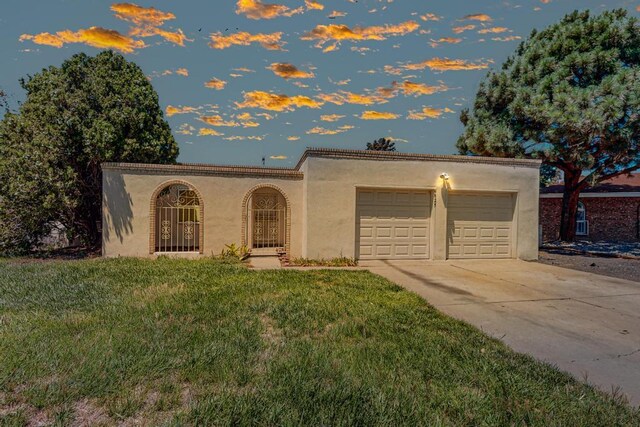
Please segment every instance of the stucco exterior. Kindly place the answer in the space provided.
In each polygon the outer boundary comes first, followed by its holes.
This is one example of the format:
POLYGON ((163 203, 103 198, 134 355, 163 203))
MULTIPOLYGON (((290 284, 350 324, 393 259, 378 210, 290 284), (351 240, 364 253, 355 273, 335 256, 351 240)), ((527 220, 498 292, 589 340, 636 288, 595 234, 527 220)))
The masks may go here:
POLYGON ((246 226, 243 222, 243 200, 258 185, 278 187, 286 198, 290 213, 290 230, 288 256, 313 258, 358 257, 358 236, 356 212, 356 195, 359 189, 375 188, 429 190, 432 202, 429 231, 430 258, 436 260, 447 259, 447 202, 450 194, 466 192, 512 193, 514 197, 513 226, 513 257, 528 260, 536 259, 538 246, 538 183, 539 165, 538 161, 456 156, 439 156, 324 149, 308 149, 296 167, 291 169, 224 167, 197 165, 170 166, 113 164, 103 164, 103 256, 154 256, 149 237, 152 218, 152 196, 157 189, 173 181, 186 182, 201 194, 203 207, 203 243, 200 253, 204 255, 218 254, 228 243, 241 244, 246 226), (446 172, 450 178, 446 181, 439 177, 446 172))

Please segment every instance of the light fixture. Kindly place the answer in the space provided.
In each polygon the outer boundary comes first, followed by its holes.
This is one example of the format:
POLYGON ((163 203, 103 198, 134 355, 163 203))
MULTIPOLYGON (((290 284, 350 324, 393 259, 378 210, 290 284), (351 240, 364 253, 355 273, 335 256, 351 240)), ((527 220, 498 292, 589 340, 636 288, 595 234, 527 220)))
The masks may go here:
POLYGON ((440 173, 440 178, 444 180, 445 181, 449 180, 449 176, 448 173, 444 172, 441 175, 440 173))

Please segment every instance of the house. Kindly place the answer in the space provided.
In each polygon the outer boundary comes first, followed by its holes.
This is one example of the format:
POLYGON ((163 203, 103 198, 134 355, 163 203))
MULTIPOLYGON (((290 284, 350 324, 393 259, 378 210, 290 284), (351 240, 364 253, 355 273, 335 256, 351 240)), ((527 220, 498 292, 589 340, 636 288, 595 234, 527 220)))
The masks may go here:
POLYGON ((527 160, 334 149, 306 149, 295 168, 284 168, 179 164, 175 165, 103 163, 103 255, 108 257, 123 256, 153 256, 164 254, 191 256, 219 254, 226 244, 247 245, 253 255, 282 255, 318 259, 342 256, 364 259, 518 258, 529 260, 537 258, 539 161, 527 160))
MULTIPOLYGON (((605 181, 593 187, 589 187, 581 192, 577 215, 576 234, 578 238, 594 241, 604 241, 635 242, 640 241, 640 172, 630 175, 621 175, 605 181)), ((557 240, 559 235, 563 190, 563 182, 540 189, 540 221, 542 241, 550 241, 557 240)))

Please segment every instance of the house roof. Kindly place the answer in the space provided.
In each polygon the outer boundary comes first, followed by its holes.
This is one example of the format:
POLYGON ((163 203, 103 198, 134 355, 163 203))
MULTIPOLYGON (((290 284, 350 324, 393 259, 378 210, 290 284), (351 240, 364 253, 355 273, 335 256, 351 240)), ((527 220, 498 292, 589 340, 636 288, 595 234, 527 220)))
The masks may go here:
POLYGON ((301 166, 309 157, 317 157, 339 159, 352 159, 386 161, 434 161, 489 164, 530 167, 539 168, 541 161, 529 159, 521 159, 490 157, 458 155, 439 155, 429 154, 407 153, 383 151, 367 150, 353 150, 330 148, 307 148, 294 169, 299 170, 301 166))
POLYGON ((195 163, 165 164, 155 164, 108 162, 102 164, 103 170, 122 170, 163 174, 187 174, 268 177, 273 177, 295 179, 303 179, 303 174, 300 169, 304 162, 310 157, 316 157, 336 159, 349 159, 383 161, 434 161, 488 164, 539 168, 541 162, 537 160, 456 155, 441 155, 410 153, 389 152, 366 150, 352 150, 328 148, 307 148, 294 168, 263 167, 255 166, 232 166, 195 163))
MULTIPOLYGON (((634 173, 630 175, 619 175, 613 178, 604 181, 592 187, 589 187, 581 191, 581 193, 631 193, 640 192, 640 173, 634 173)), ((540 189, 540 193, 544 194, 563 193, 564 183, 562 182, 540 189)))
POLYGON ((195 163, 167 164, 118 163, 111 162, 102 164, 102 170, 123 170, 141 172, 149 172, 159 174, 179 174, 202 175, 265 177, 273 177, 295 179, 303 179, 303 173, 297 170, 291 168, 235 166, 231 165, 216 165, 195 163))

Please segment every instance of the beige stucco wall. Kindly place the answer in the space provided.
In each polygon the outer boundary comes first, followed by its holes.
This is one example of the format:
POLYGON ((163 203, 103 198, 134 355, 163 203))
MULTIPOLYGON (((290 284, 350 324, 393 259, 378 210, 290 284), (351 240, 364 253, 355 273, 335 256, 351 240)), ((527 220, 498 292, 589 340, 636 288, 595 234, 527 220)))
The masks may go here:
POLYGON ((504 191, 516 193, 515 215, 515 257, 527 260, 537 259, 538 243, 538 167, 531 167, 448 161, 415 161, 411 160, 383 161, 352 159, 330 159, 318 157, 308 157, 305 162, 304 209, 305 214, 303 256, 311 258, 329 258, 342 255, 349 257, 356 257, 356 188, 362 187, 429 189, 435 194, 431 220, 431 259, 440 260, 446 258, 447 197, 450 192, 466 190, 495 192, 504 191), (443 188, 443 180, 438 177, 444 172, 449 174, 448 188, 443 188))
POLYGON ((140 171, 120 171, 106 168, 103 172, 103 255, 108 257, 123 256, 149 256, 150 206, 152 195, 157 188, 172 180, 182 180, 188 182, 199 191, 202 196, 204 205, 204 238, 203 255, 219 254, 227 243, 241 244, 242 234, 242 203, 245 196, 251 189, 260 184, 271 184, 277 186, 288 198, 291 210, 291 235, 290 250, 292 256, 300 256, 302 252, 302 180, 271 178, 258 178, 235 176, 222 176, 177 174, 162 174, 140 171))

